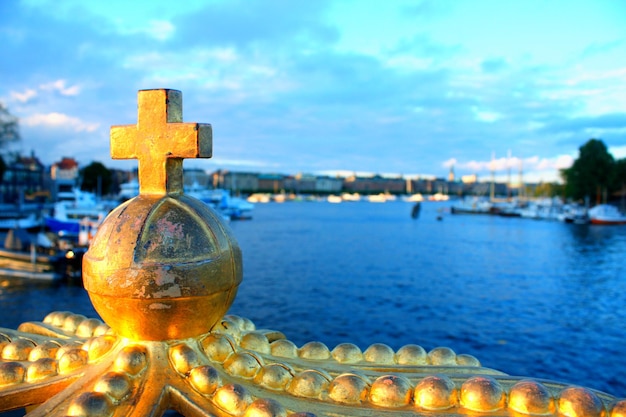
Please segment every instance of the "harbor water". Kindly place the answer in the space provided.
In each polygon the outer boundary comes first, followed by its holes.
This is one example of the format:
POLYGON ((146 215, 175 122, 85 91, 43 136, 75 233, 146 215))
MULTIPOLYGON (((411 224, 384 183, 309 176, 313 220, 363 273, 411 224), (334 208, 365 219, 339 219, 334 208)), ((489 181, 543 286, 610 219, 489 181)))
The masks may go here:
MULTIPOLYGON (((324 342, 330 349, 342 342, 353 342, 364 350, 372 343, 385 343, 396 350, 406 344, 417 344, 429 350, 442 345, 477 357, 482 365, 514 375, 556 380, 597 389, 621 397, 626 397, 626 226, 596 226, 481 215, 449 215, 450 203, 423 203, 419 219, 411 218, 411 203, 397 202, 381 203, 314 203, 256 204, 253 220, 230 223, 243 251, 244 279, 230 313, 250 318, 259 328, 278 329, 299 346, 313 340, 324 342)), ((0 326, 14 328, 24 321, 41 320, 50 311, 67 310, 97 318, 85 291, 78 286, 23 283, 3 278, 0 282, 0 326)))

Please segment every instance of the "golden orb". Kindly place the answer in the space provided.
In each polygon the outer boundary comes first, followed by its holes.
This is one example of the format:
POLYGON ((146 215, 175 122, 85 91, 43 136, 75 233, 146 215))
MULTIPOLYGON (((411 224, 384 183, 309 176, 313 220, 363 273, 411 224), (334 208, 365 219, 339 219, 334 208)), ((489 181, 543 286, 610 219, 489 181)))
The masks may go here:
POLYGON ((134 340, 164 340, 189 338, 208 332, 230 307, 242 278, 241 251, 234 238, 217 213, 198 200, 181 194, 160 196, 138 196, 119 207, 110 214, 100 228, 83 260, 83 273, 84 285, 96 310, 107 324, 118 334, 134 340))

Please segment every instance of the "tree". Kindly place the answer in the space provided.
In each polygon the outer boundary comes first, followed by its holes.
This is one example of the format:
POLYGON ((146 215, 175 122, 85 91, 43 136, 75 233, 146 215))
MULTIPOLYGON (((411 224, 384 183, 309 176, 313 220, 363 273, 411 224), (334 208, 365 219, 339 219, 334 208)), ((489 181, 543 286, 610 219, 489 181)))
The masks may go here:
POLYGON ((613 156, 609 153, 605 144, 600 139, 591 139, 579 148, 579 157, 576 159, 571 167, 560 171, 566 183, 565 192, 566 196, 578 200, 582 200, 588 198, 592 201, 600 202, 603 196, 605 196, 614 189, 615 162, 613 156))
POLYGON ((99 162, 93 162, 81 170, 80 171, 82 183, 81 184, 81 189, 86 191, 95 192, 104 195, 109 193, 112 181, 112 176, 111 171, 99 162))
POLYGON ((10 114, 7 108, 0 102, 0 151, 5 151, 7 147, 11 144, 19 141, 20 137, 19 132, 19 128, 18 119, 10 114))

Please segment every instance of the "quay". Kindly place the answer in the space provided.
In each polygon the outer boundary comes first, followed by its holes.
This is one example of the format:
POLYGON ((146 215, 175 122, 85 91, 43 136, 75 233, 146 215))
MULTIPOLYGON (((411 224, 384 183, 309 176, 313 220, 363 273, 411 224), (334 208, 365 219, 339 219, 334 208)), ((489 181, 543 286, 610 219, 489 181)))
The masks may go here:
POLYGON ((226 314, 243 280, 242 253, 229 228, 215 212, 182 192, 182 159, 212 156, 212 133, 210 124, 182 123, 182 94, 174 90, 145 90, 138 93, 138 124, 111 128, 111 157, 139 159, 140 194, 112 211, 99 229, 83 261, 83 284, 103 321, 63 311, 50 313, 39 322, 25 322, 16 329, 0 329, 0 411, 25 408, 29 416, 159 416, 171 410, 186 416, 449 416, 521 416, 620 417, 626 415, 626 400, 582 387, 524 376, 513 376, 482 366, 478 357, 443 347, 427 351, 413 343, 396 350, 378 343, 362 352, 355 344, 345 343, 331 349, 315 340, 298 347, 279 330, 259 329, 248 319, 226 314))

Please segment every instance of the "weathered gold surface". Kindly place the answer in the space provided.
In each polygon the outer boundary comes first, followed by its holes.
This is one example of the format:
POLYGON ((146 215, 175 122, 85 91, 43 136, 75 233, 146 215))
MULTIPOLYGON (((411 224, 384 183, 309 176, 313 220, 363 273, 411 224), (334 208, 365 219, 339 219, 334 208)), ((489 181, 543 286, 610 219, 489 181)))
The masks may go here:
POLYGON ((111 132, 112 155, 117 158, 139 158, 140 194, 113 211, 104 221, 83 260, 83 280, 93 304, 100 315, 119 335, 136 340, 167 340, 191 337, 207 332, 226 312, 233 300, 242 277, 240 249, 221 217, 203 203, 182 194, 182 157, 208 157, 211 153, 211 125, 182 122, 182 94, 173 90, 148 90, 139 92, 138 122, 136 126, 112 127, 111 132))
POLYGON ((138 126, 112 128, 112 153, 116 158, 139 157, 141 194, 113 211, 104 223, 84 260, 84 284, 98 312, 106 322, 67 312, 52 312, 41 322, 26 322, 16 330, 0 329, 0 411, 25 408, 30 416, 159 416, 171 409, 187 416, 309 417, 314 416, 499 416, 626 417, 626 402, 601 392, 559 383, 510 376, 481 366, 477 358, 442 347, 427 351, 417 344, 407 345, 397 350, 378 342, 363 350, 348 342, 330 349, 319 341, 297 346, 278 331, 259 329, 249 320, 231 315, 223 316, 232 302, 242 276, 240 249, 227 228, 211 210, 182 193, 182 157, 210 155, 210 140, 202 133, 204 125, 182 124, 182 95, 172 90, 140 91, 138 126))

